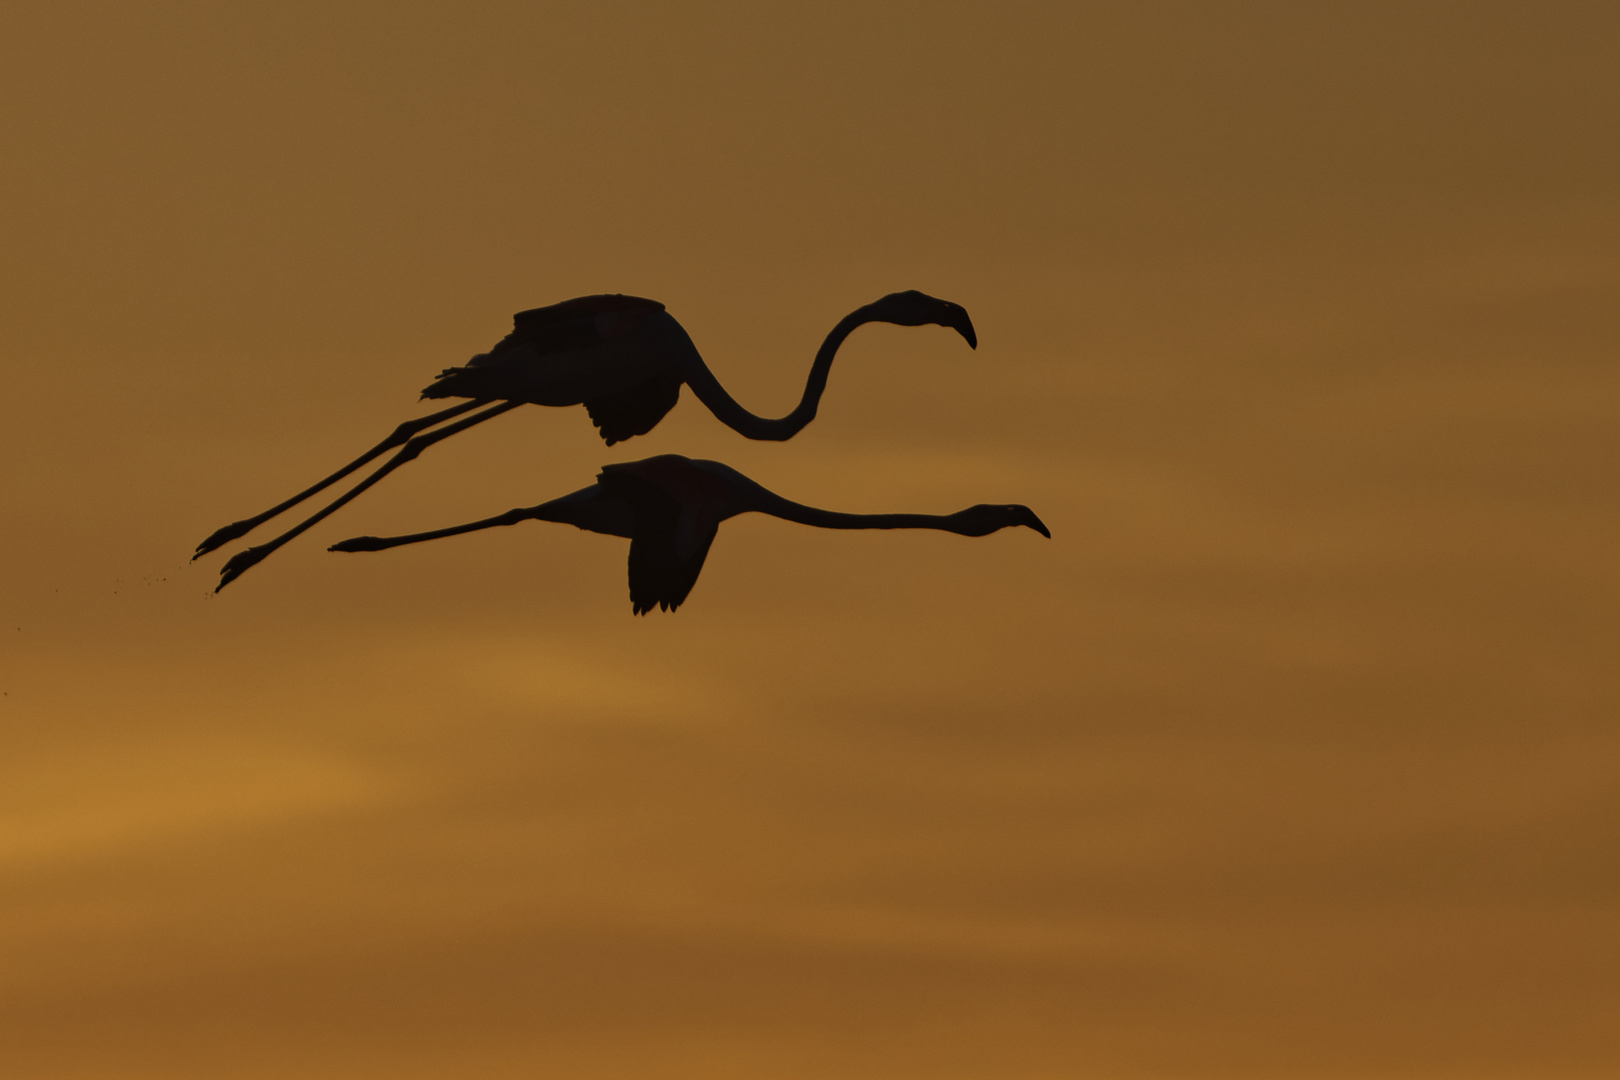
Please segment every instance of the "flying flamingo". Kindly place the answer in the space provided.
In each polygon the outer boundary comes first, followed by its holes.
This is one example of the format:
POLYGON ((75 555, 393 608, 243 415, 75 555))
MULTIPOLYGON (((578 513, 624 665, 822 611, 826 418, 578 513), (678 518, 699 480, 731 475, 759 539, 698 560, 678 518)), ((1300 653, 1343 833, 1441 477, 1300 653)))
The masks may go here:
POLYGON ((629 588, 634 613, 642 615, 656 607, 673 611, 686 599, 698 577, 721 522, 745 512, 760 512, 802 524, 835 529, 929 528, 980 537, 1010 526, 1023 525, 1050 538, 1050 532, 1033 511, 1022 505, 978 505, 947 515, 915 514, 850 514, 810 507, 781 497, 731 468, 717 462, 667 455, 603 467, 594 485, 534 507, 514 509, 498 516, 438 530, 388 538, 356 537, 328 548, 342 553, 375 551, 534 519, 570 524, 583 530, 629 538, 629 588))
POLYGON ((397 446, 398 453, 342 496, 279 537, 237 553, 224 565, 216 592, 291 539, 433 444, 526 403, 555 406, 583 404, 608 445, 648 432, 675 406, 684 383, 719 420, 752 440, 787 440, 814 419, 835 353, 849 333, 869 321, 909 326, 935 324, 955 329, 976 349, 976 334, 965 308, 914 290, 890 294, 845 316, 829 333, 815 356, 800 403, 786 416, 773 420, 750 413, 731 397, 708 368, 684 329, 657 301, 617 294, 581 297, 514 315, 514 330, 487 353, 476 355, 465 365, 444 370, 422 393, 423 398, 472 398, 466 402, 398 426, 388 438, 320 482, 260 514, 220 528, 198 545, 193 560, 243 535, 397 446), (438 425, 476 409, 471 416, 430 431, 438 425))

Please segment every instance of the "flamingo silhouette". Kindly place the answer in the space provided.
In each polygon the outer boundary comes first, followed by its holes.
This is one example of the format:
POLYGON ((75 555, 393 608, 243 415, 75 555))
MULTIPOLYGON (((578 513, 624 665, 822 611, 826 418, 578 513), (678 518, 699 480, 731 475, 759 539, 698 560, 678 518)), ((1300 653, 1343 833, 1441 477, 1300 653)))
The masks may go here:
POLYGON ((815 508, 779 496, 723 463, 665 455, 634 462, 604 466, 595 484, 555 500, 462 525, 396 537, 355 537, 330 546, 329 551, 350 552, 376 551, 533 519, 570 524, 583 530, 629 538, 629 585, 633 611, 642 615, 656 607, 673 611, 686 599, 698 577, 721 522, 745 512, 759 512, 811 526, 839 529, 929 528, 980 537, 1010 526, 1026 526, 1050 538, 1050 532, 1033 511, 1022 505, 978 505, 947 515, 902 513, 850 514, 815 508))
POLYGON ((264 512, 219 528, 196 547, 194 560, 243 535, 397 446, 398 453, 343 495, 280 536, 237 553, 224 565, 216 592, 283 545, 422 452, 426 447, 526 403, 555 406, 583 404, 608 446, 651 430, 674 406, 684 383, 719 420, 752 440, 787 440, 814 419, 836 351, 851 332, 869 321, 909 326, 935 324, 955 329, 976 349, 976 334, 965 308, 913 290, 891 294, 846 315, 829 333, 815 356, 800 403, 787 415, 773 420, 750 413, 732 398, 709 369, 684 329, 657 301, 617 294, 581 297, 514 315, 514 330, 489 351, 442 372, 421 394, 426 399, 465 397, 472 400, 403 424, 369 451, 312 486, 264 512), (476 409, 482 409, 454 423, 445 422, 476 409))

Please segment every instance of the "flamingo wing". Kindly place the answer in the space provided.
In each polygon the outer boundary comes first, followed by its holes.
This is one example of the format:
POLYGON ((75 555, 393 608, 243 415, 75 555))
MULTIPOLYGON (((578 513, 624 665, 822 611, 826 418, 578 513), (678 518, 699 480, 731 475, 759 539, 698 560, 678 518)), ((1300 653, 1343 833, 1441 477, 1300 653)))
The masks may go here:
POLYGON ((699 576, 721 520, 716 500, 684 498, 685 492, 671 490, 657 470, 644 468, 662 459, 646 461, 605 467, 598 477, 598 485, 631 505, 635 520, 628 566, 629 582, 633 611, 642 615, 656 607, 673 612, 685 601, 699 576))
POLYGON ((501 391, 508 370, 525 368, 546 355, 589 348, 635 330, 646 317, 665 309, 659 301, 619 294, 606 294, 578 298, 514 314, 514 329, 486 353, 474 357, 465 365, 444 369, 422 393, 423 398, 466 397, 507 398, 501 391))
POLYGON ((490 352, 491 357, 514 341, 528 345, 541 354, 572 349, 608 340, 634 329, 648 315, 664 310, 664 305, 658 301, 621 294, 604 294, 576 298, 551 305, 514 314, 514 330, 490 352))
POLYGON ((671 372, 666 376, 660 377, 627 391, 588 399, 584 403, 592 422, 608 445, 647 433, 677 405, 682 384, 679 374, 671 372))

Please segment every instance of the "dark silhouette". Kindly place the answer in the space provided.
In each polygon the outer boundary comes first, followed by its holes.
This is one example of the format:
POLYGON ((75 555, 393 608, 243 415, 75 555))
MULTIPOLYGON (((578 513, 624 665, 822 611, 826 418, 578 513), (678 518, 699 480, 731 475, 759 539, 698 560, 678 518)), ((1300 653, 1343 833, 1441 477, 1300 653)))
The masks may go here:
POLYGON ((1010 526, 1024 525, 1050 538, 1050 532, 1032 510, 1022 505, 978 505, 947 515, 911 514, 850 514, 819 509, 784 499, 722 463, 666 455, 604 467, 594 485, 545 503, 458 526, 397 537, 357 537, 335 544, 328 550, 343 552, 375 551, 533 519, 571 524, 581 529, 630 539, 629 586, 634 613, 643 614, 657 607, 673 611, 685 600, 697 579, 721 521, 746 512, 760 512, 807 525, 839 529, 927 528, 980 537, 1010 526))
POLYGON ((216 592, 289 540, 327 516, 430 445, 526 403, 556 406, 583 404, 608 445, 648 432, 675 406, 683 383, 723 422, 751 440, 787 440, 814 419, 835 354, 845 338, 864 322, 886 322, 906 326, 935 324, 954 328, 976 349, 976 333, 963 307, 914 291, 890 294, 845 316, 827 336, 814 359, 799 406, 779 420, 756 416, 735 401, 712 374, 681 325, 656 301, 616 294, 582 297, 514 315, 514 330, 487 353, 473 357, 465 366, 446 369, 423 392, 423 398, 468 397, 470 401, 398 426, 387 439, 318 483, 258 515, 222 527, 198 545, 193 560, 216 549, 334 483, 389 450, 400 446, 396 455, 352 489, 298 525, 266 543, 240 551, 224 565, 216 592), (433 431, 427 430, 477 408, 483 410, 433 431))

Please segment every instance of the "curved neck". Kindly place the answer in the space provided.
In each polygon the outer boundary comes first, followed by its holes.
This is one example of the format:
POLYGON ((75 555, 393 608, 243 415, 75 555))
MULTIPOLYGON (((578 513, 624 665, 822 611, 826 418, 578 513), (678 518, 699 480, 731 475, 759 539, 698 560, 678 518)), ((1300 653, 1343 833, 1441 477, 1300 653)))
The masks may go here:
POLYGON ((755 415, 739 404, 720 384, 694 348, 687 352, 685 381, 702 403, 724 423, 749 439, 779 441, 789 439, 815 418, 820 398, 825 390, 833 359, 845 338, 856 328, 872 319, 866 306, 846 315, 828 334, 814 359, 801 400, 792 412, 780 418, 772 419, 755 415))

